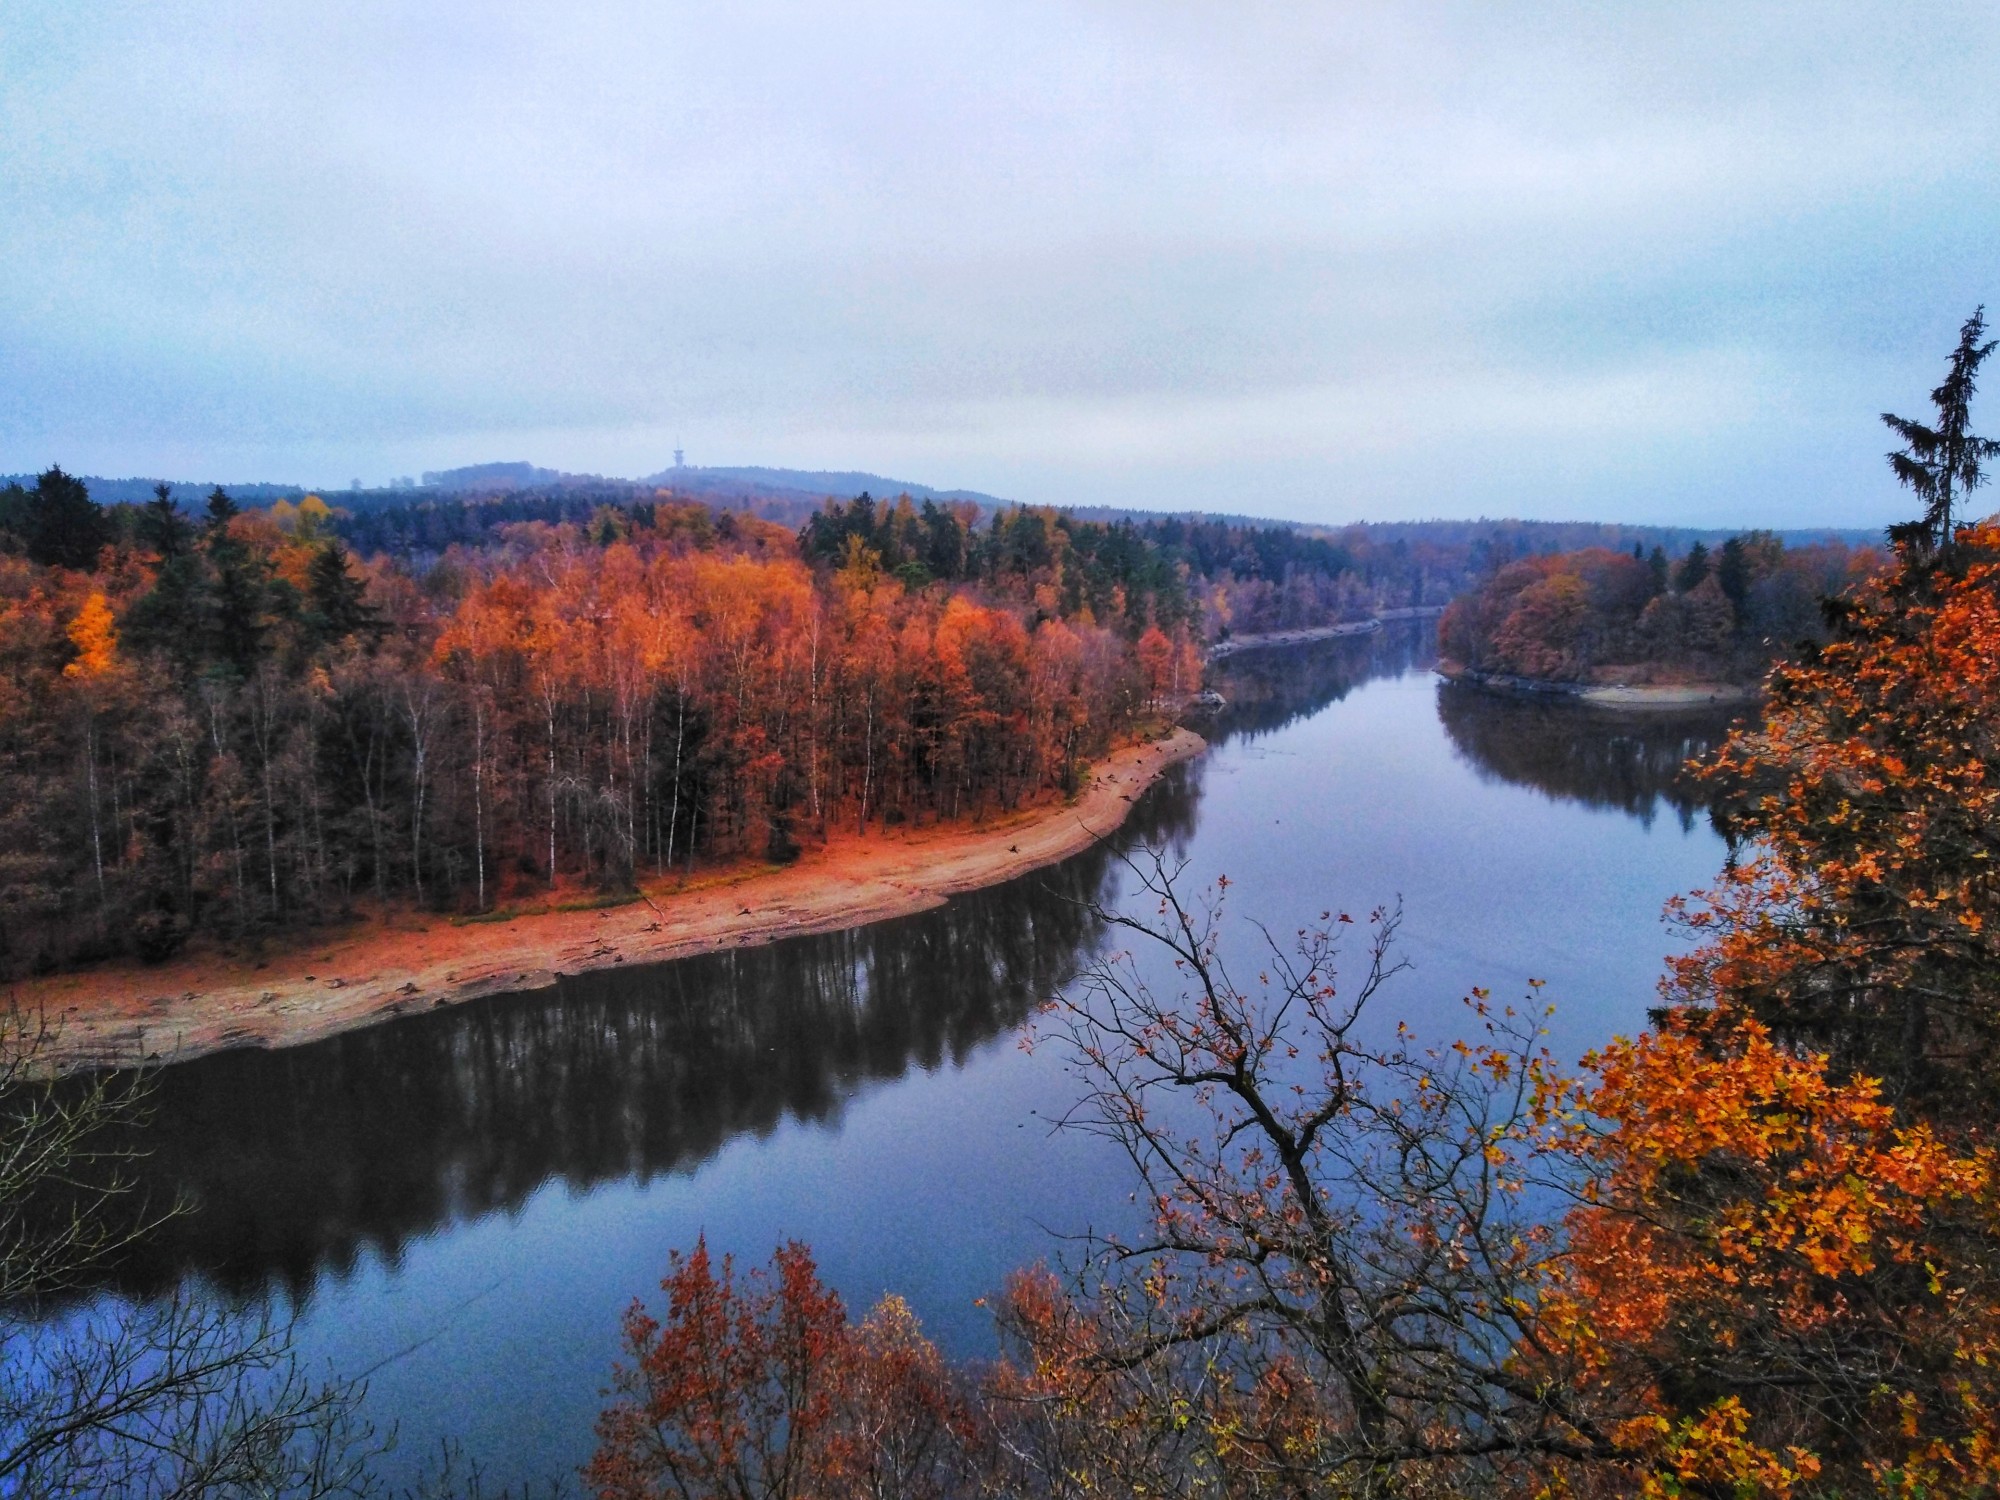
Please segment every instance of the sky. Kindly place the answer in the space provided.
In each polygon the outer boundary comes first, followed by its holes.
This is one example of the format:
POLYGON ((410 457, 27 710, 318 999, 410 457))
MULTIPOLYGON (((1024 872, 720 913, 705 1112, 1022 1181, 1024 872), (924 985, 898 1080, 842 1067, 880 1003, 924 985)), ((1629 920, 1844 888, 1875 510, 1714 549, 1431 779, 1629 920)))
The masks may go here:
MULTIPOLYGON (((0 469, 340 485, 494 459, 637 477, 671 462, 857 469, 1041 503, 1208 509, 1321 521, 1496 515, 1714 525, 1880 525, 1913 509, 1888 476, 1883 409, 1921 417, 1964 317, 2000 292, 2000 5, 1882 3, 1183 3, 1179 0, 676 4, 669 0, 272 0, 8 0, 0 9, 0 469)), ((1974 424, 2000 430, 2000 373, 1974 424)))

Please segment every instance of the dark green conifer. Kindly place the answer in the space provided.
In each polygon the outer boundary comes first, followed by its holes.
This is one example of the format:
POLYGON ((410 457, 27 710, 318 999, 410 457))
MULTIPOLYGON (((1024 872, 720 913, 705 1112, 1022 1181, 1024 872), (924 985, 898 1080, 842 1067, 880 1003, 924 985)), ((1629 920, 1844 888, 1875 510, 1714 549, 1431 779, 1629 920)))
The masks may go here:
POLYGON ((240 508, 219 484, 213 489, 206 502, 207 525, 211 532, 221 531, 239 512, 240 508))
POLYGON ((1741 536, 1728 538, 1721 548, 1716 568, 1719 587, 1740 615, 1746 605, 1751 578, 1751 559, 1741 536))
POLYGON ((192 528, 173 499, 171 485, 162 482, 155 485, 153 500, 147 503, 139 517, 138 530, 141 543, 167 561, 179 556, 188 550, 192 542, 192 528))
POLYGON ((44 565, 86 570, 95 567, 99 551, 111 540, 112 528, 102 508, 90 499, 86 485, 54 465, 39 476, 35 487, 27 496, 26 533, 27 553, 31 560, 44 565))
POLYGON ((1675 578, 1677 592, 1689 593, 1698 587, 1708 576, 1711 564, 1709 551, 1703 543, 1696 541, 1682 561, 1675 578))
POLYGON ((1945 381, 1930 393, 1937 414, 1935 427, 1883 412, 1882 421, 1904 439, 1904 448, 1886 455, 1899 481, 1922 499, 1925 509, 1921 518, 1889 528, 1892 541, 1937 554, 1948 553, 1954 542, 1953 512, 1960 500, 1985 482, 1983 461, 2000 456, 2000 441, 1979 437, 1969 431, 1969 403, 1975 391, 1978 369, 2000 341, 1982 339, 1985 329, 1982 304, 1963 325, 1945 381))
POLYGON ((379 629, 379 615, 365 600, 365 584, 350 571, 348 556, 339 541, 327 540, 315 553, 307 570, 307 625, 320 640, 331 642, 379 629))

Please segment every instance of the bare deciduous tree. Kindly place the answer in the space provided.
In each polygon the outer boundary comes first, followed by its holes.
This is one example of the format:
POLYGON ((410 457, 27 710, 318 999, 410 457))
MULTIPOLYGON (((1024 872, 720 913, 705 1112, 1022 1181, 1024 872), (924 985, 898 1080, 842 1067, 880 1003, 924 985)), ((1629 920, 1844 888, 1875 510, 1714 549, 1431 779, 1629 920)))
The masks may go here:
POLYGON ((1106 957, 1052 1011, 1053 1032, 1074 1057, 1084 1096, 1063 1123, 1115 1142, 1142 1181, 1143 1233, 1091 1237, 1070 1286, 1026 1276, 1011 1287, 1002 1323, 1021 1355, 1009 1397, 1024 1417, 1015 1448, 1031 1469, 1061 1470, 1034 1446, 1076 1442, 1097 1455, 1132 1459, 1130 1480, 1188 1493, 1390 1493, 1425 1481, 1453 1488, 1501 1466, 1610 1458, 1611 1440, 1567 1392, 1561 1339, 1541 1324, 1542 1291, 1562 1259, 1549 1197, 1534 1190, 1553 1160, 1560 1086, 1538 1041, 1539 1019, 1471 997, 1481 1041, 1428 1051, 1373 1013, 1385 986, 1403 967, 1391 950, 1400 914, 1389 908, 1372 914, 1358 984, 1338 984, 1339 936, 1352 919, 1330 913, 1286 947, 1266 934, 1255 984, 1239 985, 1222 953, 1220 895, 1192 907, 1176 886, 1183 872, 1157 858, 1127 865, 1156 906, 1149 918, 1101 908, 1093 914, 1149 955, 1171 959, 1174 988, 1158 990, 1131 951, 1106 957))

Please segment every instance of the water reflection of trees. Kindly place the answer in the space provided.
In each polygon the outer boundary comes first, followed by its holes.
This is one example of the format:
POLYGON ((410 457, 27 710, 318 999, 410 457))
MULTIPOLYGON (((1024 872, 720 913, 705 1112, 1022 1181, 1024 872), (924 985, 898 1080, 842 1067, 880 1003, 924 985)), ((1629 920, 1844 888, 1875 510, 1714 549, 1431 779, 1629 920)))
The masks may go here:
POLYGON ((1686 761, 1710 752, 1725 736, 1741 709, 1702 708, 1681 712, 1616 713, 1573 702, 1501 693, 1469 684, 1448 682, 1438 685, 1439 718, 1455 751, 1483 777, 1534 788, 1554 798, 1627 813, 1649 828, 1663 803, 1690 829, 1699 814, 1712 810, 1716 798, 1685 773, 1686 761))
MULTIPOLYGON (((1079 902, 1106 894, 1117 866, 1103 846, 1050 869, 909 918, 663 965, 602 971, 565 980, 558 990, 497 999, 388 1023, 299 1048, 225 1053, 162 1071, 135 1173, 155 1203, 187 1192, 197 1210, 169 1221, 118 1274, 127 1290, 157 1291, 192 1269, 239 1293, 279 1282, 302 1294, 325 1269, 347 1270, 368 1247, 394 1258, 404 1243, 451 1221, 516 1207, 552 1176, 575 1186, 689 1170, 740 1133, 768 1133, 784 1119, 835 1119, 855 1085, 957 1060, 1018 1024, 1093 954, 1101 934, 1079 902)), ((1184 841, 1192 826, 1196 775, 1182 766, 1143 801, 1117 843, 1184 841)))
POLYGON ((1335 638, 1308 644, 1248 651, 1226 657, 1213 668, 1211 680, 1229 704, 1210 724, 1196 725, 1217 744, 1234 737, 1253 741, 1320 712, 1366 681, 1428 666, 1436 660, 1434 620, 1395 622, 1369 635, 1335 638))

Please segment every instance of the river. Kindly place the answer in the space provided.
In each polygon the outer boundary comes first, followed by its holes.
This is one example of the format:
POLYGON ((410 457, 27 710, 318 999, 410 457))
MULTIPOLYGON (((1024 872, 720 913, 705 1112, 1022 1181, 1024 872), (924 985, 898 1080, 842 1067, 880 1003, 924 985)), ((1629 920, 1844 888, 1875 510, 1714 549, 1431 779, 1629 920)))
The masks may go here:
POLYGON ((162 1072, 141 1175, 157 1196, 185 1190, 198 1204, 123 1270, 123 1292, 143 1296, 191 1276, 237 1297, 271 1297, 296 1310, 298 1346, 311 1364, 369 1378, 368 1414, 402 1430, 391 1472, 405 1473, 450 1434, 497 1484, 568 1471, 588 1455, 624 1307, 655 1288, 670 1249, 696 1240, 760 1263, 781 1240, 802 1238, 856 1312, 895 1289, 951 1354, 990 1353, 990 1322, 976 1303, 1010 1269, 1056 1253, 1056 1236, 1120 1217, 1131 1182, 1103 1143, 1048 1127, 1076 1093, 1059 1050, 1019 1045, 1037 1002, 1071 980, 1103 942, 1082 900, 1119 900, 1121 851, 1156 847, 1185 862, 1191 890, 1227 874, 1230 912, 1287 933, 1323 911, 1402 903, 1401 953, 1414 965, 1385 995, 1389 1015, 1440 1041, 1466 1031, 1462 998, 1476 984, 1504 999, 1546 980, 1552 1049, 1565 1058, 1642 1025, 1672 933, 1659 920, 1664 900, 1715 875, 1725 848, 1676 769, 1726 728, 1715 715, 1620 718, 1568 703, 1511 700, 1431 676, 1426 624, 1369 637, 1243 654, 1219 669, 1231 706, 1209 730, 1213 748, 1148 792, 1114 845, 926 914, 758 949, 567 979, 557 989, 409 1017, 299 1048, 219 1054, 162 1072))

